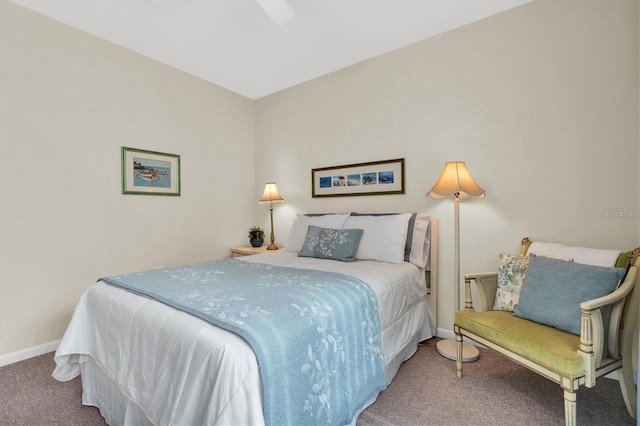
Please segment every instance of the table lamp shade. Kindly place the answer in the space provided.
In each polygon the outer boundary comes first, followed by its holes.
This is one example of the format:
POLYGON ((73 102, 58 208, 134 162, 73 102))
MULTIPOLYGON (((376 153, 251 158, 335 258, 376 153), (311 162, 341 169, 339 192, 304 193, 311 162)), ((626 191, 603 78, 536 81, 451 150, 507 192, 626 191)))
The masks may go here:
POLYGON ((262 196, 259 201, 260 204, 269 203, 284 203, 285 201, 280 195, 276 186, 275 181, 266 183, 264 192, 262 196))

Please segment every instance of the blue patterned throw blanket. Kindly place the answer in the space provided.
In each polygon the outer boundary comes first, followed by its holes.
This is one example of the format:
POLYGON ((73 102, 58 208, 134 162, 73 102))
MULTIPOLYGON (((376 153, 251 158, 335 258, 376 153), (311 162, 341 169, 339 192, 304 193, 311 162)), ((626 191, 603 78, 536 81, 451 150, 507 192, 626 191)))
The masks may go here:
POLYGON ((186 266, 122 275, 101 279, 107 283, 157 300, 242 336, 253 348, 259 364, 263 386, 263 408, 265 423, 269 425, 343 425, 350 422, 365 403, 386 387, 376 296, 369 286, 356 278, 338 273, 283 267, 238 260, 223 260, 186 266))

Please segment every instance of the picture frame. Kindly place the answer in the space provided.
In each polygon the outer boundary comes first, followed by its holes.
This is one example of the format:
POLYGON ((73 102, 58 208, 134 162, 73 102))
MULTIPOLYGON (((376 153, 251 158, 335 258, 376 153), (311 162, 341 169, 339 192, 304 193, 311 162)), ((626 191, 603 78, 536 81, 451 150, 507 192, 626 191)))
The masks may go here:
POLYGON ((122 194, 179 196, 180 196, 180 156, 178 155, 133 148, 123 146, 121 149, 122 177, 122 194))
POLYGON ((405 190, 404 182, 405 178, 404 164, 405 159, 396 159, 370 162, 312 169, 312 198, 325 197, 375 195, 404 194, 405 190))

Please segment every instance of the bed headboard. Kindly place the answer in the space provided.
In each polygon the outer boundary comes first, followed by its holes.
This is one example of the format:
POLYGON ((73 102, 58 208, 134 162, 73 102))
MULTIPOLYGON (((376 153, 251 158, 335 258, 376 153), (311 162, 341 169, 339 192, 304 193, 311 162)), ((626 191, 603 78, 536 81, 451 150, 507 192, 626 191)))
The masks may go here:
POLYGON ((434 323, 437 329, 437 300, 438 278, 438 251, 439 221, 432 219, 430 222, 430 263, 429 261, 430 271, 425 272, 429 275, 427 294, 426 298, 432 315, 434 323))

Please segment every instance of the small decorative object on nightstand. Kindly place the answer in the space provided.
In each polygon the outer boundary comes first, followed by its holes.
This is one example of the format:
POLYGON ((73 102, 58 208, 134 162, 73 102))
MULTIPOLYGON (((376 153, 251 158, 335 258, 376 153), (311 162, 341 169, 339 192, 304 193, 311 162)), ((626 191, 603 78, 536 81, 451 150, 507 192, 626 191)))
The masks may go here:
POLYGON ((254 226, 250 228, 248 235, 249 240, 252 247, 261 247, 264 241, 265 232, 260 227, 254 226))
POLYGON ((267 247, 260 247, 244 246, 239 247, 235 247, 231 248, 231 257, 233 258, 252 255, 257 254, 264 253, 267 251, 267 247))

